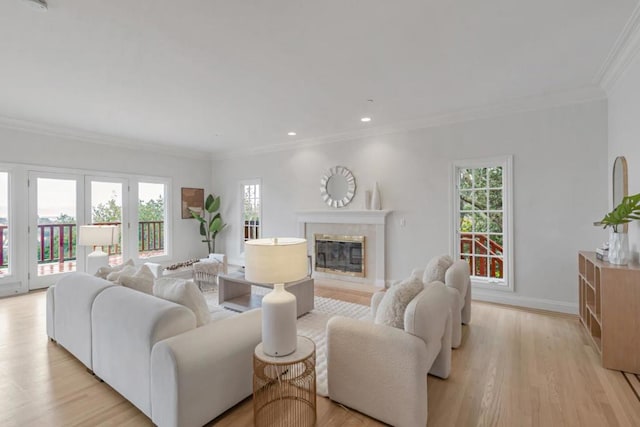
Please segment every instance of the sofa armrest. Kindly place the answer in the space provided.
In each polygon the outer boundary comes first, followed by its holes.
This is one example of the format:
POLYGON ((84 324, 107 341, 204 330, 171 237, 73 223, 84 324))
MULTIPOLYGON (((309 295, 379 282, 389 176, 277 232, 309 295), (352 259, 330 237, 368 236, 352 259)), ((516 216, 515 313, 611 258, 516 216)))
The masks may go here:
POLYGON ((375 319, 376 313, 379 305, 381 301, 385 294, 385 292, 384 291, 380 291, 373 294, 371 300, 370 306, 372 319, 375 319))
POLYGON ((426 373, 428 369, 425 365, 427 347, 421 339, 396 328, 338 316, 329 319, 327 327, 327 363, 329 398, 394 426, 425 426, 427 419, 427 384, 426 373))
POLYGON ((242 314, 210 323, 206 325, 159 342, 154 346, 151 356, 151 391, 152 421, 160 427, 187 427, 204 425, 231 407, 252 394, 253 358, 254 349, 261 340, 261 310, 253 310, 242 314))

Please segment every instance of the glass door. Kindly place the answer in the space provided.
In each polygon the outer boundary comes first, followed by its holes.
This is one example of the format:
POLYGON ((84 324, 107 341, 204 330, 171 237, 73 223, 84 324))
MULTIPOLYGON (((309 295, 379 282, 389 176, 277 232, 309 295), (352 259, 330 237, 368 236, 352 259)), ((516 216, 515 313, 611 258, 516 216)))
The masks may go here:
POLYGON ((84 269, 84 262, 82 257, 78 257, 76 242, 78 224, 81 224, 83 219, 81 190, 82 182, 79 176, 32 172, 29 175, 29 196, 30 204, 29 249, 30 253, 29 274, 29 289, 36 289, 46 287, 55 282, 58 278, 62 274, 84 269))
POLYGON ((131 256, 128 249, 128 222, 124 220, 127 216, 127 211, 128 184, 126 180, 116 178, 104 177, 86 177, 85 182, 87 207, 86 218, 90 224, 99 225, 114 225, 118 227, 118 239, 116 244, 111 246, 102 248, 103 251, 109 254, 109 264, 112 265, 120 264, 131 256))

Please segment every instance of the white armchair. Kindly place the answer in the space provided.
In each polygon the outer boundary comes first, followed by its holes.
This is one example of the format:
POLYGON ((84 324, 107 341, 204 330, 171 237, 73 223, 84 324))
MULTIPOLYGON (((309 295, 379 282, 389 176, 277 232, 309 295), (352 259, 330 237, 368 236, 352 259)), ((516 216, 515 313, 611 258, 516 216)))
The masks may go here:
POLYGON ((454 261, 448 256, 441 256, 432 259, 425 270, 413 270, 412 276, 422 278, 425 285, 436 278, 442 280, 442 273, 447 290, 449 302, 451 306, 452 316, 452 344, 453 348, 457 348, 461 345, 462 337, 462 324, 469 324, 471 319, 471 286, 469 268, 469 264, 463 260, 454 261), (437 274, 433 271, 436 265, 444 271, 437 274))
MULTIPOLYGON (((329 398, 386 423, 399 427, 425 426, 427 419, 427 373, 443 378, 448 378, 451 367, 451 316, 449 302, 444 284, 434 283, 427 286, 409 303, 404 314, 404 330, 389 326, 337 316, 329 320, 327 328, 327 363, 329 398)), ((379 292, 373 296, 371 305, 373 317, 384 294, 379 292)))
POLYGON ((210 283, 217 284, 217 277, 222 274, 227 274, 228 268, 226 254, 210 254, 208 258, 201 259, 200 262, 193 263, 194 275, 194 280, 201 290, 203 289, 202 285, 205 283, 210 283))

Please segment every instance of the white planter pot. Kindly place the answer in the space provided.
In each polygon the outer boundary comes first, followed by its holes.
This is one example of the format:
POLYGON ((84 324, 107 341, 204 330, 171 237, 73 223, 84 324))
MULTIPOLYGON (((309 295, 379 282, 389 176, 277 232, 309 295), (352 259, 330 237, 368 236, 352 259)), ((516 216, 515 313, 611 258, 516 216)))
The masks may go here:
POLYGON ((608 257, 611 264, 621 265, 625 265, 629 262, 630 256, 629 244, 628 237, 628 233, 623 233, 611 231, 609 241, 609 252, 608 257))

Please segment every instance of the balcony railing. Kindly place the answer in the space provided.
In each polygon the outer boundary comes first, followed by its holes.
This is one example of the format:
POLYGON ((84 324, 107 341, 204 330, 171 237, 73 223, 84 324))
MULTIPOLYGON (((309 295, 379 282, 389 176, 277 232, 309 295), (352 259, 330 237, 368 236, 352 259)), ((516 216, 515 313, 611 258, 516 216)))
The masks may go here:
MULTIPOLYGON (((38 255, 38 264, 57 262, 62 263, 76 259, 77 224, 55 224, 40 224, 36 227, 39 238, 38 255)), ((140 253, 164 250, 164 221, 140 221, 138 227, 138 249, 140 253)), ((8 225, 0 225, 0 267, 8 267, 8 225)), ((110 255, 116 255, 121 254, 121 246, 118 244, 107 247, 105 251, 110 255)), ((96 223, 96 225, 120 225, 119 221, 109 223, 96 223)))
POLYGON ((470 270, 471 275, 483 277, 504 278, 503 261, 503 247, 498 243, 481 234, 462 233, 460 236, 460 248, 461 258, 469 262, 470 270), (489 273, 487 276, 487 269, 489 273))
POLYGON ((259 220, 244 220, 244 241, 260 238, 260 225, 259 220))

